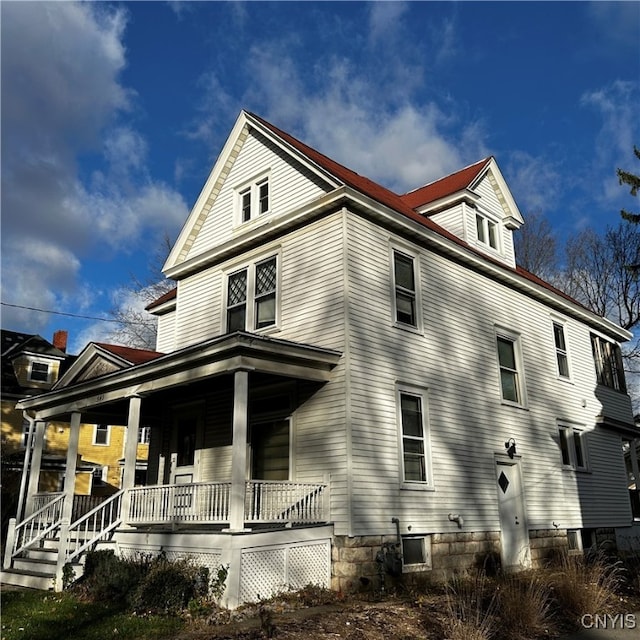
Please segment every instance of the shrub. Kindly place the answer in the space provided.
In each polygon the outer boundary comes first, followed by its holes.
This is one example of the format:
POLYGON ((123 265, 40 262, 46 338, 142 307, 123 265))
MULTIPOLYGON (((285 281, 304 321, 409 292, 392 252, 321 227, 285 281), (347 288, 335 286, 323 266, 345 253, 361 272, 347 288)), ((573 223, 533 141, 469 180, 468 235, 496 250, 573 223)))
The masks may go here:
POLYGON ((111 601, 124 602, 142 579, 149 566, 149 557, 141 556, 131 559, 123 559, 116 557, 113 551, 109 550, 102 550, 87 554, 81 590, 90 598, 96 601, 111 601))
POLYGON ((184 609, 191 601, 193 609, 193 601, 204 598, 208 595, 209 587, 209 571, 204 567, 197 566, 187 559, 182 559, 171 562, 161 555, 151 563, 149 570, 132 595, 131 600, 131 605, 136 612, 161 612, 174 614, 184 609))

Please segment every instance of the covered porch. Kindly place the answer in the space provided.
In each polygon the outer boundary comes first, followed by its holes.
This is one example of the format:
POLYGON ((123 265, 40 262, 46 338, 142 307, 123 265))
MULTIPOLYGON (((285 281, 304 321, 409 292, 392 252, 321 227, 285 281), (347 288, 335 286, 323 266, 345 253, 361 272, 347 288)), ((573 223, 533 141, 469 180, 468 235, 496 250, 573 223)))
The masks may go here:
POLYGON ((316 470, 311 477, 298 478, 292 463, 292 417, 297 408, 326 384, 341 355, 336 351, 240 332, 210 340, 123 370, 82 380, 82 371, 76 372, 77 378, 44 395, 23 401, 20 406, 31 421, 32 456, 25 461, 18 517, 7 539, 5 567, 49 536, 59 538, 58 575, 64 566, 118 530, 168 532, 208 530, 222 534, 313 526, 330 521, 329 476, 316 470), (80 423, 126 424, 127 429, 121 490, 79 517, 73 489, 80 423), (50 420, 68 419, 71 426, 64 492, 44 496, 37 494, 45 423, 50 420), (139 429, 151 429, 148 486, 135 486, 136 454, 139 429))

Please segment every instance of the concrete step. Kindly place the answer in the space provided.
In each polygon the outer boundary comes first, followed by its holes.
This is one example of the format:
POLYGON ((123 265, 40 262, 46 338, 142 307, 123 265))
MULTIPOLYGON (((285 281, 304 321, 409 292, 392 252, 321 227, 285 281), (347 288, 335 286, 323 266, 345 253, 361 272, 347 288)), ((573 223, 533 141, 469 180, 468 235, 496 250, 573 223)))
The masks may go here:
POLYGON ((17 586, 26 588, 44 590, 53 590, 54 586, 53 577, 47 574, 41 574, 28 571, 13 569, 8 570, 4 570, 0 572, 0 582, 3 585, 17 586))

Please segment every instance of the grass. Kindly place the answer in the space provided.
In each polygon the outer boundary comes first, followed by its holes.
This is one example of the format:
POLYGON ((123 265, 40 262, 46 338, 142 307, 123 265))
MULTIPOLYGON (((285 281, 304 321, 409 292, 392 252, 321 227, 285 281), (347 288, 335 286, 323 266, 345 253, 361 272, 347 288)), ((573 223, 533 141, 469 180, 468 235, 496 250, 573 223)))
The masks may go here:
POLYGON ((56 593, 26 590, 4 591, 1 594, 2 616, 1 640, 86 640, 105 640, 116 637, 120 640, 160 640, 172 638, 185 627, 185 622, 179 618, 158 616, 140 617, 133 616, 120 606, 104 602, 92 603, 82 601, 70 593, 56 593))

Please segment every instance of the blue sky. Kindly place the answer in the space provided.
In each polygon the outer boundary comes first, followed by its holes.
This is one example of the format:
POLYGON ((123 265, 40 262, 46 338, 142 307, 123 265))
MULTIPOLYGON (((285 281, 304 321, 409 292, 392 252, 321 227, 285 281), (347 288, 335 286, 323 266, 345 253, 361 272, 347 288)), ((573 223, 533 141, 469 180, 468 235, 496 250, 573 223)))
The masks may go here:
POLYGON ((618 221, 620 207, 634 208, 635 203, 615 179, 617 166, 637 171, 632 145, 640 145, 640 3, 632 2, 439 2, 251 2, 247 3, 197 2, 42 3, 1 2, 2 51, 2 327, 51 337, 54 329, 69 329, 71 351, 78 352, 88 340, 108 340, 111 324, 19 309, 12 304, 106 319, 108 309, 131 304, 122 287, 131 284, 131 273, 143 280, 164 235, 177 236, 241 108, 251 110, 345 165, 399 192, 410 190, 493 153, 523 213, 542 212, 562 239, 590 225, 599 230, 618 221))

